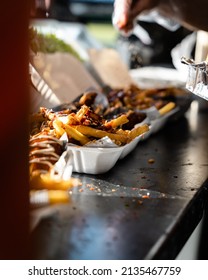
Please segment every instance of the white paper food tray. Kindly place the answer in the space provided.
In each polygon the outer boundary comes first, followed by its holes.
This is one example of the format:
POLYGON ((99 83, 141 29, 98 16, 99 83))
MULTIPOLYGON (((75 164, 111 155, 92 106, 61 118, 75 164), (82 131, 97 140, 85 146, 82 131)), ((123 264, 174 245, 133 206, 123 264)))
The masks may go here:
POLYGON ((149 124, 149 131, 145 132, 142 136, 140 140, 141 141, 143 141, 149 138, 152 133, 152 124, 149 124))
POLYGON ((115 165, 117 161, 122 159, 135 149, 137 145, 145 136, 149 131, 140 135, 134 139, 129 143, 123 146, 111 147, 88 147, 82 146, 68 145, 66 151, 71 154, 71 160, 73 168, 73 172, 92 174, 99 174, 104 173, 108 171, 115 165))
MULTIPOLYGON (((174 115, 175 113, 179 111, 179 107, 176 107, 164 115, 160 115, 160 114, 156 107, 152 106, 152 107, 143 110, 139 110, 140 112, 144 112, 147 116, 147 119, 146 117, 145 122, 150 124, 149 126, 149 130, 146 134, 145 132, 143 139, 142 137, 142 140, 146 140, 150 135, 157 132, 161 129, 162 129, 168 120, 170 116, 174 115)), ((140 125, 139 123, 138 125, 140 125)))
POLYGON ((99 174, 104 173, 108 171, 115 165, 117 161, 120 157, 123 150, 124 150, 124 146, 121 147, 111 148, 84 147, 78 146, 67 146, 67 151, 71 153, 73 158, 72 161, 73 168, 73 172, 85 173, 90 174, 99 174))
POLYGON ((142 122, 135 125, 135 128, 144 124, 148 124, 149 128, 149 130, 144 133, 143 134, 139 136, 139 140, 138 142, 146 140, 150 136, 152 132, 151 131, 151 126, 152 128, 151 122, 149 117, 146 117, 142 122))
POLYGON ((136 148, 137 145, 141 140, 145 133, 141 135, 132 140, 132 141, 124 146, 123 145, 123 149, 119 158, 119 159, 123 159, 125 157, 136 148))
POLYGON ((168 121, 170 117, 171 116, 175 114, 175 113, 179 111, 179 108, 177 107, 173 109, 169 112, 164 115, 152 120, 151 120, 150 124, 151 122, 150 134, 153 134, 157 132, 163 128, 164 126, 168 121))

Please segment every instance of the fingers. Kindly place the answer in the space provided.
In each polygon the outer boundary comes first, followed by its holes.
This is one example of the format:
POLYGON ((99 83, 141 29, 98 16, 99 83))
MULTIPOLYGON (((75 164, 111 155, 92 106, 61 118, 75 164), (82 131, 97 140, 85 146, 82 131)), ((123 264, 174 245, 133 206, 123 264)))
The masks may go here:
POLYGON ((134 20, 129 17, 129 13, 131 9, 132 4, 132 0, 115 0, 114 4, 114 8, 113 23, 118 29, 123 30, 127 29, 127 26, 134 20))
POLYGON ((143 11, 147 11, 157 6, 159 2, 159 0, 115 0, 114 5, 113 23, 115 27, 122 31, 126 32, 130 31, 133 27, 135 18, 143 11))

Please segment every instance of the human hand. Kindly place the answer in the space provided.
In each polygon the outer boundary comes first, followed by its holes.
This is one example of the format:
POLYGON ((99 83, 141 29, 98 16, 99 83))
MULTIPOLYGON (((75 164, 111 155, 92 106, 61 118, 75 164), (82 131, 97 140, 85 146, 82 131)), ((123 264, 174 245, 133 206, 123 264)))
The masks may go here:
POLYGON ((118 28, 121 31, 125 31, 123 32, 128 33, 133 27, 135 18, 142 12, 146 10, 149 10, 155 7, 156 7, 159 2, 159 0, 115 0, 114 4, 113 21, 114 26, 118 28))

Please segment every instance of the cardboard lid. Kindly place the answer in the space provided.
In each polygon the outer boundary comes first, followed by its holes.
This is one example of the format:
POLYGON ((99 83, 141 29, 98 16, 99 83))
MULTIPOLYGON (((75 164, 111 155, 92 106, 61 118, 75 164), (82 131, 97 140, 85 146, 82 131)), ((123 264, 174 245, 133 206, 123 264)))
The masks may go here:
POLYGON ((38 72, 52 90, 56 94, 59 104, 66 102, 70 102, 86 90, 91 87, 99 89, 99 85, 96 81, 85 68, 83 64, 78 60, 70 54, 57 52, 58 53, 48 54, 39 53, 32 58, 32 62, 38 72))
POLYGON ((102 80, 104 84, 111 86, 113 88, 121 88, 130 86, 130 85, 134 83, 129 73, 128 68, 123 62, 120 57, 118 52, 116 50, 109 48, 106 48, 102 49, 89 49, 89 59, 91 64, 94 68, 102 80))

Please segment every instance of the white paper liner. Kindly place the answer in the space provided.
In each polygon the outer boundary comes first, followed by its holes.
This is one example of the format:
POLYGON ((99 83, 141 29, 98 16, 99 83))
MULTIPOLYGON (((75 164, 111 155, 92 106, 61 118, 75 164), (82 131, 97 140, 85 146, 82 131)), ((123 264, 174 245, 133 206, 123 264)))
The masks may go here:
POLYGON ((95 147, 100 148, 98 147, 103 148, 115 148, 119 146, 117 145, 107 136, 105 137, 104 137, 95 141, 91 141, 84 146, 87 147, 95 147))

